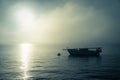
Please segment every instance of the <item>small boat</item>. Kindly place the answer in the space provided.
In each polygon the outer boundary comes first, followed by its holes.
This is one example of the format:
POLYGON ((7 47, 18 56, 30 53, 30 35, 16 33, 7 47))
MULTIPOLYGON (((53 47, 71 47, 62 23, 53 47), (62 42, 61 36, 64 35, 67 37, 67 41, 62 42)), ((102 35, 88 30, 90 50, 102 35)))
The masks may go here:
POLYGON ((67 50, 71 56, 99 56, 102 51, 102 48, 100 47, 96 47, 98 48, 80 48, 68 49, 64 49, 62 50, 67 50))

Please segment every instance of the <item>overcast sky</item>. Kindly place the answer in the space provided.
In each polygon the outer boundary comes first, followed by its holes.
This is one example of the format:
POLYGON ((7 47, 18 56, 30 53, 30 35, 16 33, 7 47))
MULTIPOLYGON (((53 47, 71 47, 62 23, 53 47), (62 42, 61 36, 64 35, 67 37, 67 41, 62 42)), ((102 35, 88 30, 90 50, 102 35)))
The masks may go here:
POLYGON ((67 44, 88 43, 93 43, 91 42, 100 43, 120 43, 120 36, 119 38, 120 30, 120 0, 0 0, 0 43, 23 43, 25 42, 32 43, 59 44, 67 44))

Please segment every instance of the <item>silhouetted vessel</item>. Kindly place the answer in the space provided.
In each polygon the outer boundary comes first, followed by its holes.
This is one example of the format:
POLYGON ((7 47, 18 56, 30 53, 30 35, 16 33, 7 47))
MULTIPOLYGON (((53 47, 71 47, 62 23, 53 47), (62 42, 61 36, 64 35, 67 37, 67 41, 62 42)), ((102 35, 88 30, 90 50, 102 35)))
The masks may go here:
POLYGON ((102 51, 103 50, 99 47, 97 48, 80 48, 68 49, 64 49, 62 50, 67 50, 71 56, 99 56, 102 51))

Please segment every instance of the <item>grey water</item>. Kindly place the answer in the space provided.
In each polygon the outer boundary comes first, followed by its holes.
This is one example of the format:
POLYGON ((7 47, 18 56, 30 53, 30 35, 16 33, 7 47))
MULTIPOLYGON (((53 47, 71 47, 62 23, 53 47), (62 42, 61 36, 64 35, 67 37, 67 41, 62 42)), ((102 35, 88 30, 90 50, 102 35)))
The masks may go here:
POLYGON ((52 47, 53 46, 45 47, 38 46, 32 45, 17 45, 13 46, 9 45, 0 45, 0 80, 120 80, 120 75, 119 77, 120 71, 120 46, 103 46, 103 51, 99 57, 70 57, 68 52, 66 52, 62 51, 62 48, 52 47), (61 53, 61 56, 57 56, 57 53, 61 53))

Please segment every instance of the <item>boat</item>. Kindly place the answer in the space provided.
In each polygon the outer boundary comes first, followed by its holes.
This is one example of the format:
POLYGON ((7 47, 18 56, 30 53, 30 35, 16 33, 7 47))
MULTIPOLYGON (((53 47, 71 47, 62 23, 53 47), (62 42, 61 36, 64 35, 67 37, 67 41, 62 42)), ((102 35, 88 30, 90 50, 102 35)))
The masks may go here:
POLYGON ((71 48, 64 49, 62 50, 67 50, 71 56, 99 56, 102 51, 102 48, 100 47, 96 47, 98 48, 77 48, 69 49, 71 48))

